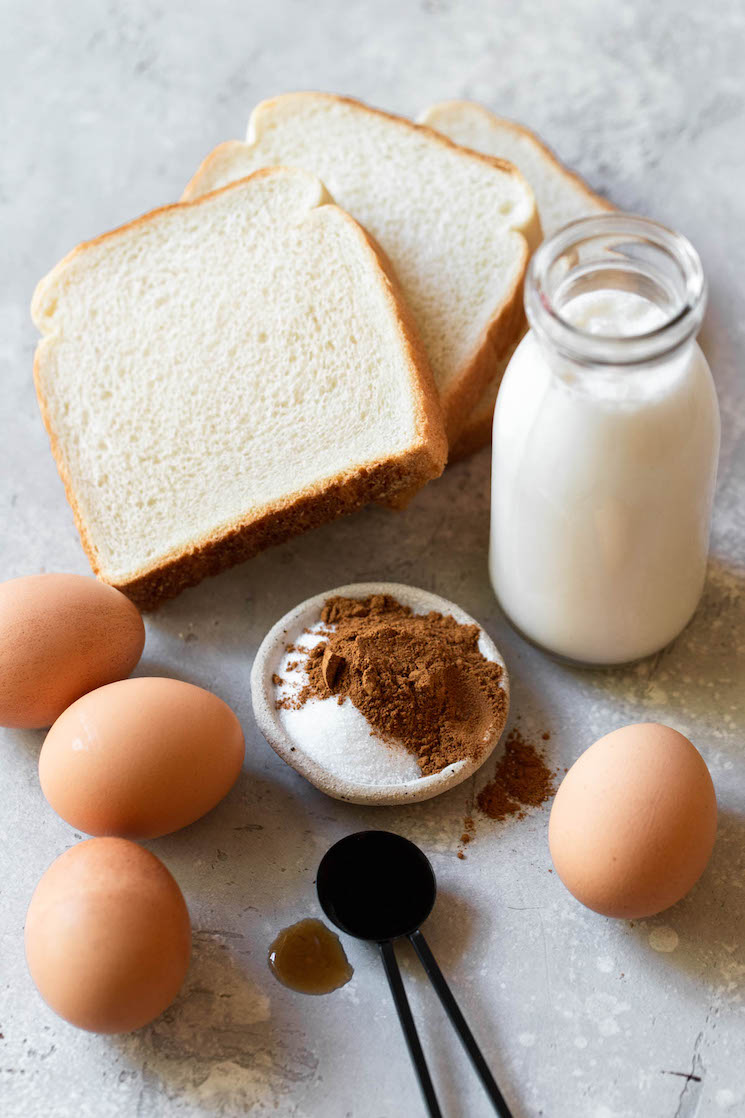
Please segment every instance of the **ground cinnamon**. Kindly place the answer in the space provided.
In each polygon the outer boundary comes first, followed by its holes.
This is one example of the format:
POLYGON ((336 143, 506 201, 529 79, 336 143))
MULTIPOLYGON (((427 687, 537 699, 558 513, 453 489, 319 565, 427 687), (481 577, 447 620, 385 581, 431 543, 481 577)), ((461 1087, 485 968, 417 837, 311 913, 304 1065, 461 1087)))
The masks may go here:
MULTIPOLYGON (((498 761, 494 777, 478 794, 476 802, 479 810, 491 818, 501 821, 512 815, 520 819, 525 817, 527 807, 537 807, 547 802, 555 793, 554 778, 556 774, 548 768, 542 755, 534 746, 525 740, 517 728, 513 728, 506 739, 504 755, 498 761)), ((549 734, 543 734, 544 740, 548 740, 549 734)))
POLYGON ((329 598, 321 613, 325 638, 308 652, 305 666, 308 681, 299 693, 280 700, 281 705, 300 707, 312 697, 325 699, 334 694, 340 704, 348 697, 369 722, 372 732, 383 741, 401 744, 415 756, 423 776, 430 775, 463 758, 476 759, 500 730, 506 715, 507 700, 501 685, 502 668, 484 657, 478 648, 479 626, 460 624, 454 618, 434 611, 420 616, 388 595, 375 595, 365 599, 329 598))

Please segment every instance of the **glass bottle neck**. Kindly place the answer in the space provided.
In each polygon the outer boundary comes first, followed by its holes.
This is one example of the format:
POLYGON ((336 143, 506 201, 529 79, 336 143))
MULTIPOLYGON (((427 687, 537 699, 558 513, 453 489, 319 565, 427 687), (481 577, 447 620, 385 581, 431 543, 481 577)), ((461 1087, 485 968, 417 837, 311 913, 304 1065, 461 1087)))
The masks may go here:
POLYGON ((528 320, 544 350, 582 368, 609 369, 663 363, 693 342, 701 323, 706 305, 706 289, 700 259, 686 238, 654 222, 634 216, 609 213, 572 222, 542 244, 532 259, 526 278, 525 303, 528 320))

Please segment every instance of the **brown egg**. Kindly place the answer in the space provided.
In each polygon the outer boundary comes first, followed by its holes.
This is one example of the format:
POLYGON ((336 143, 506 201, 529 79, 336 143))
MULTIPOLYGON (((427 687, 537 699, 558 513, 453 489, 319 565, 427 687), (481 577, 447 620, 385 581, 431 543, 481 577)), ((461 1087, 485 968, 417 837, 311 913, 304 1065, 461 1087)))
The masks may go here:
POLYGON ((166 678, 133 678, 104 686, 82 697, 60 716, 47 734, 39 759, 39 775, 44 794, 55 811, 73 827, 92 835, 115 835, 133 839, 153 838, 187 826, 214 807, 228 792, 239 775, 244 755, 244 742, 240 723, 230 708, 213 693, 185 682, 166 678))
POLYGON ((693 886, 704 871, 712 851, 717 823, 717 805, 711 777, 703 758, 689 740, 673 729, 655 722, 625 726, 601 738, 582 754, 566 775, 555 798, 549 824, 549 844, 554 865, 565 886, 584 905, 607 916, 637 919, 655 914, 678 902, 693 886))
POLYGON ((26 957, 31 976, 44 1000, 58 1015, 79 1028, 101 1033, 123 1033, 139 1028, 157 1017, 175 998, 183 982, 189 963, 191 940, 189 914, 180 889, 168 870, 153 854, 129 841, 113 838, 97 838, 79 843, 56 859, 42 877, 34 893, 27 914, 25 930, 26 957))
POLYGON ((121 592, 92 578, 73 574, 43 574, 15 579, 0 584, 0 725, 9 727, 40 728, 49 726, 68 706, 82 695, 105 684, 127 677, 137 664, 144 646, 145 630, 139 611, 121 592))

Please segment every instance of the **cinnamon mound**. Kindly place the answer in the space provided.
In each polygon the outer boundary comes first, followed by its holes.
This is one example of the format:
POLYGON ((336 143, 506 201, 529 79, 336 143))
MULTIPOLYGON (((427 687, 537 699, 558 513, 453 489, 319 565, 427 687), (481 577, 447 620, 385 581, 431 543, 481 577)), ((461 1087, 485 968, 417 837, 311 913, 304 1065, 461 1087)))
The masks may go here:
POLYGON ((365 599, 331 598, 325 603, 320 620, 329 627, 324 640, 308 652, 306 664, 307 683, 290 704, 301 708, 312 696, 323 700, 334 694, 340 704, 348 697, 371 725, 371 733, 386 742, 400 744, 415 756, 423 777, 434 774, 458 760, 477 759, 503 726, 507 704, 500 665, 485 658, 478 648, 479 626, 459 624, 453 617, 434 612, 419 616, 390 596, 377 594, 365 599))

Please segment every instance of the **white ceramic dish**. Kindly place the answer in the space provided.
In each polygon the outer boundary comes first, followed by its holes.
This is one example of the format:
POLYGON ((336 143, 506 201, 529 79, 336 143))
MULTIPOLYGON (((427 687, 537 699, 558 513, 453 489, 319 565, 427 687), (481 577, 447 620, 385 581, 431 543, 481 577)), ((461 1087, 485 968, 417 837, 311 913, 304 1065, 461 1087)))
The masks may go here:
POLYGON ((456 786, 474 773, 491 755, 503 732, 509 704, 509 681, 506 666, 496 645, 480 625, 479 648, 485 657, 499 664, 503 669, 502 686, 507 700, 503 723, 497 727, 492 741, 486 744, 478 759, 461 760, 448 766, 436 774, 396 783, 365 783, 352 781, 331 772, 301 748, 289 735, 276 706, 276 689, 272 677, 276 673, 288 645, 295 643, 305 631, 319 621, 321 610, 326 600, 335 596, 362 598, 378 594, 390 595, 417 613, 435 611, 453 616, 460 624, 479 624, 474 619, 452 602, 420 589, 396 583, 357 583, 329 590, 305 601, 281 618, 264 639, 257 653, 251 673, 251 690, 254 713, 259 729, 278 755, 317 788, 333 798, 355 803, 384 806, 426 800, 456 786))

